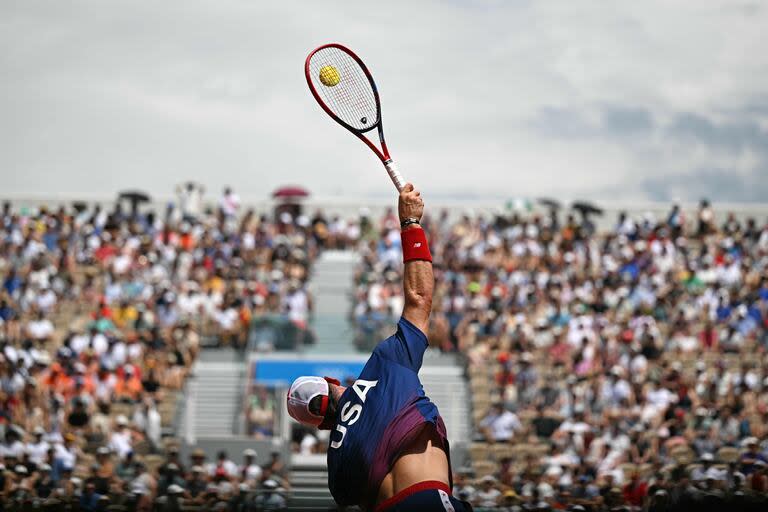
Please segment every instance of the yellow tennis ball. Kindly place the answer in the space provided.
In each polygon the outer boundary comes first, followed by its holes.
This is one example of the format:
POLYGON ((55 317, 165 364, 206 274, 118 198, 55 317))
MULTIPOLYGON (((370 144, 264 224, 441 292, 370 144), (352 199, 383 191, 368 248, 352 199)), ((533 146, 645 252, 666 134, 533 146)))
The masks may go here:
POLYGON ((321 83, 326 86, 331 87, 336 86, 340 81, 340 76, 339 71, 335 67, 330 65, 326 65, 320 69, 319 76, 321 83))

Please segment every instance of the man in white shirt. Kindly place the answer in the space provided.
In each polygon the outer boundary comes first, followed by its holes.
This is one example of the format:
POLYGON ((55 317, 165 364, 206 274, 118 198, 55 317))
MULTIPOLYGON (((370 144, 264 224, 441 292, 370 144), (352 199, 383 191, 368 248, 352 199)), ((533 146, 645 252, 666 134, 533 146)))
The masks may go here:
POLYGON ((302 289, 297 281, 291 281, 288 294, 285 299, 285 306, 290 320, 302 326, 306 323, 307 319, 309 303, 306 292, 302 289))
POLYGON ((492 407, 488 414, 480 423, 480 427, 489 442, 505 442, 509 441, 513 438, 515 433, 522 430, 522 424, 516 415, 510 411, 506 410, 502 402, 496 402, 492 407))
POLYGON ((27 443, 26 450, 29 460, 35 464, 40 465, 45 462, 50 445, 43 437, 45 434, 45 430, 39 426, 34 429, 34 441, 27 443))
POLYGON ((712 480, 724 480, 726 475, 726 469, 719 469, 713 466, 714 462, 714 456, 710 453, 704 453, 700 458, 702 465, 694 467, 691 473, 691 479, 695 482, 699 482, 711 479, 712 480))
POLYGON ((74 442, 76 437, 71 433, 64 434, 63 442, 56 445, 54 457, 59 466, 66 468, 75 468, 77 457, 77 448, 74 442))
POLYGON ((57 300, 56 294, 46 285, 41 287, 41 291, 37 297, 36 302, 37 307, 43 312, 49 312, 53 309, 56 304, 57 300))
POLYGON ((224 193, 219 203, 220 208, 226 216, 231 217, 235 216, 240 206, 240 199, 238 195, 234 193, 230 187, 226 187, 224 190, 224 193))
POLYGON ((246 483, 247 483, 253 487, 260 482, 262 474, 262 468, 256 463, 257 453, 255 450, 249 448, 243 451, 244 463, 238 470, 240 478, 246 483))
POLYGON ((215 476, 218 469, 222 469, 229 477, 236 477, 238 474, 238 466, 228 458, 227 452, 222 450, 217 453, 217 461, 208 464, 208 471, 211 476, 215 476))
POLYGON ((21 460, 24 454, 25 448, 24 444, 20 440, 21 435, 17 427, 12 425, 8 429, 4 442, 0 442, 0 457, 10 458, 14 458, 17 460, 21 460))
POLYGON ((123 415, 119 415, 116 420, 116 429, 111 436, 109 446, 121 459, 124 459, 128 453, 133 451, 131 435, 130 429, 128 427, 128 419, 123 415))
POLYGON ((43 312, 39 311, 35 320, 30 321, 27 325, 27 331, 30 337, 36 340, 46 340, 50 338, 54 331, 54 327, 51 321, 45 317, 43 312))

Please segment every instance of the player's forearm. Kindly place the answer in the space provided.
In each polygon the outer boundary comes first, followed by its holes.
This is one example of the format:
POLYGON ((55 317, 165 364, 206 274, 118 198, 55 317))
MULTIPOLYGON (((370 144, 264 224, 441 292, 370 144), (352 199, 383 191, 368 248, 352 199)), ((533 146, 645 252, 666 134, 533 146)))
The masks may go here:
POLYGON ((423 260, 413 260, 405 262, 404 277, 404 307, 403 316, 426 334, 431 310, 434 285, 434 279, 431 261, 423 260))
POLYGON ((424 205, 419 192, 415 190, 412 184, 408 183, 401 191, 398 204, 398 211, 402 228, 401 238, 402 242, 404 267, 404 296, 405 302, 403 316, 426 334, 431 309, 434 280, 432 268, 432 259, 425 233, 420 225, 424 205))

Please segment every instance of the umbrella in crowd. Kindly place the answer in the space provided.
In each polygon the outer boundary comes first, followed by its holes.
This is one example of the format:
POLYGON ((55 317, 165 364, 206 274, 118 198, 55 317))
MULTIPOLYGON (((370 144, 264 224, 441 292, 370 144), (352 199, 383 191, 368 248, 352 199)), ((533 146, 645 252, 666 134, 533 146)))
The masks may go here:
POLYGON ((307 197, 309 196, 309 192, 305 189, 299 186, 284 186, 274 191, 272 195, 273 198, 287 199, 291 199, 307 197))
POLYGON ((550 198, 539 198, 538 201, 539 204, 551 210, 558 210, 562 207, 562 203, 556 199, 550 198))
POLYGON ((138 210, 139 204, 148 202, 151 200, 149 195, 141 191, 135 190, 127 190, 119 193, 118 200, 119 201, 125 200, 129 202, 130 205, 131 217, 136 217, 138 210))
POLYGON ((584 201, 577 201, 572 204, 572 209, 579 211, 583 216, 587 216, 593 214, 597 215, 601 215, 604 213, 603 209, 598 207, 592 203, 584 201))

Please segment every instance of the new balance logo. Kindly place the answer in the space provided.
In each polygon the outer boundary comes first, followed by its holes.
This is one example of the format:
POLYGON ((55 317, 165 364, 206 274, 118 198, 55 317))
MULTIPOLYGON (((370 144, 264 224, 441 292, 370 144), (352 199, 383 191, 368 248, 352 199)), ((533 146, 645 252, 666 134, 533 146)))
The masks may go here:
POLYGON ((419 242, 415 243, 414 243, 413 247, 416 248, 422 247, 420 246, 423 245, 419 242))

